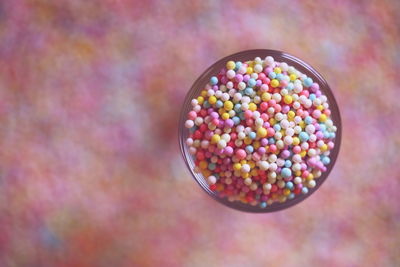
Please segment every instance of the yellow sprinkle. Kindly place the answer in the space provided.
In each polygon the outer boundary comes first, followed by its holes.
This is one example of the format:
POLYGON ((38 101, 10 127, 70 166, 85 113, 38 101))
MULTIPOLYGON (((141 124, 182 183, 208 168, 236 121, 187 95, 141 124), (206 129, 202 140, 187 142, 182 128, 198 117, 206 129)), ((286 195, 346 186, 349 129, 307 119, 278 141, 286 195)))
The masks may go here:
POLYGON ((289 195, 291 191, 287 188, 283 190, 283 194, 286 196, 288 196, 289 195))
POLYGON ((305 157, 306 155, 306 151, 301 151, 300 155, 301 157, 305 157))
POLYGON ((240 170, 242 166, 240 163, 237 163, 233 164, 233 169, 236 171, 240 171, 240 170))
POLYGON ((229 70, 233 70, 236 66, 235 62, 233 61, 228 61, 226 64, 226 68, 229 70))
POLYGON ((320 118, 319 116, 319 121, 321 122, 325 122, 327 120, 327 116, 325 114, 321 114, 320 118))
POLYGON ((215 104, 217 100, 218 99, 214 96, 210 96, 208 100, 209 103, 211 104, 215 104))
POLYGON ((289 76, 290 80, 291 81, 295 81, 297 78, 298 77, 294 74, 292 74, 289 76))
POLYGON ((274 70, 274 71, 276 74, 280 74, 281 73, 281 69, 279 67, 275 67, 274 70))
POLYGON ((240 168, 242 168, 242 164, 238 163, 234 163, 236 164, 233 164, 233 169, 236 171, 240 171, 240 168))
POLYGON ((326 144, 323 144, 320 148, 321 151, 323 152, 327 151, 328 147, 326 144))
POLYGON ((254 168, 255 166, 255 164, 251 159, 248 163, 248 165, 251 167, 249 168, 254 168))
POLYGON ((279 81, 276 79, 272 79, 272 82, 271 80, 270 85, 274 88, 275 88, 279 85, 279 81))
POLYGON ((321 111, 324 109, 323 105, 319 105, 318 107, 317 105, 317 109, 321 111))
POLYGON ((292 120, 295 116, 295 112, 293 111, 289 111, 287 115, 289 119, 290 117, 292 120))
POLYGON ((218 134, 214 134, 211 138, 211 143, 214 144, 218 143, 219 142, 221 138, 218 134))
POLYGON ((254 149, 258 149, 260 146, 260 142, 259 141, 255 141, 254 143, 253 141, 253 145, 254 149))
POLYGON ((252 74, 253 72, 253 68, 249 66, 248 68, 247 66, 246 73, 248 74, 252 74))
POLYGON ((264 101, 268 101, 271 100, 271 94, 267 93, 269 92, 265 92, 261 95, 261 99, 264 101))
POLYGON ((200 95, 197 99, 199 105, 202 105, 204 101, 204 98, 201 96, 200 95))
POLYGON ((253 112, 257 110, 257 105, 254 103, 249 103, 249 110, 253 111, 253 112))
POLYGON ((201 92, 201 96, 206 97, 207 96, 207 92, 208 91, 204 90, 202 91, 201 92))
POLYGON ((300 141, 298 137, 293 137, 293 145, 297 145, 301 142, 300 141))
POLYGON ((248 137, 245 137, 244 142, 247 146, 248 145, 252 143, 252 139, 248 137))
POLYGON ((287 104, 291 104, 293 100, 291 96, 289 95, 285 95, 284 98, 284 102, 287 104))
POLYGON ((230 101, 226 101, 225 100, 224 105, 225 110, 229 111, 232 110, 233 106, 233 103, 230 101))
POLYGON ((225 120, 229 119, 229 113, 223 113, 221 116, 222 119, 225 120))
POLYGON ((267 130, 265 128, 261 127, 257 130, 257 136, 261 138, 263 138, 267 136, 267 130))

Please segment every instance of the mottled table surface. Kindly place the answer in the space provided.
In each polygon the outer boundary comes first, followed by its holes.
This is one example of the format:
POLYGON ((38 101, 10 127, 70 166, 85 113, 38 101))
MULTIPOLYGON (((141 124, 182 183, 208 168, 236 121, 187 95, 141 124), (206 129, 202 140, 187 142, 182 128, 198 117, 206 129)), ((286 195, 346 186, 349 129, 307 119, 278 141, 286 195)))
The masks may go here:
POLYGON ((400 226, 399 222, 400 158, 399 82, 400 58, 399 1, 156 1, 56 1, 29 0, 25 1, 1 1, 0 9, 0 266, 384 266, 399 266, 400 226), (216 60, 232 53, 253 48, 264 48, 282 50, 301 58, 316 68, 330 84, 338 101, 343 121, 343 139, 338 161, 329 178, 318 191, 299 205, 281 212, 257 215, 234 211, 215 202, 204 193, 191 177, 179 153, 177 138, 178 115, 184 96, 196 78, 216 60))

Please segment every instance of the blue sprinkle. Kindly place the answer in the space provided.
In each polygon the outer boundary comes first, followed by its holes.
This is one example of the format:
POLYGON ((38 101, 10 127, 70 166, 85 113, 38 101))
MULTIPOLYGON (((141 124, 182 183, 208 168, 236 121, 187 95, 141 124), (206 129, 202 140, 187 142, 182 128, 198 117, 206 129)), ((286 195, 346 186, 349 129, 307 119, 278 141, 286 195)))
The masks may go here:
POLYGON ((266 202, 262 202, 258 205, 262 208, 266 208, 267 207, 267 203, 266 202))
POLYGON ((292 171, 288 168, 283 168, 281 171, 281 173, 282 177, 287 178, 291 176, 292 175, 292 171))
POLYGON ((308 192, 308 188, 307 187, 303 187, 302 189, 302 193, 305 194, 309 193, 308 192))
POLYGON ((287 86, 287 90, 293 90, 294 89, 294 85, 291 81, 287 86))
POLYGON ((288 199, 292 199, 296 196, 295 195, 294 193, 290 193, 288 197, 288 199))
POLYGON ((256 84, 256 80, 252 78, 250 78, 247 83, 249 85, 247 86, 254 87, 256 84))
POLYGON ((210 84, 212 85, 216 85, 218 82, 218 78, 214 76, 210 78, 210 84))
POLYGON ((281 126, 279 124, 275 124, 274 127, 273 127, 275 131, 280 131, 281 130, 281 126))
POLYGON ((211 107, 210 103, 206 100, 206 101, 203 102, 203 107, 207 109, 211 107))
POLYGON ((274 72, 270 72, 268 75, 269 78, 271 79, 275 79, 276 75, 276 73, 274 72))
POLYGON ((300 140, 304 142, 304 141, 308 141, 309 137, 309 135, 305 132, 300 132, 299 136, 300 140))
POLYGON ((239 62, 239 61, 235 63, 235 70, 237 70, 242 66, 242 62, 239 62))
POLYGON ((311 116, 307 116, 305 119, 305 123, 307 124, 311 124, 312 122, 312 117, 311 116))
POLYGON ((247 146, 246 146, 245 150, 247 151, 245 152, 252 153, 253 153, 254 149, 253 146, 249 145, 247 146))
POLYGON ((238 125, 240 122, 240 118, 236 116, 235 115, 232 119, 235 125, 238 125))
POLYGON ((275 144, 275 139, 271 137, 271 138, 268 139, 268 144, 275 144))
POLYGON ((245 116, 243 112, 239 114, 239 117, 241 120, 245 120, 245 116))
POLYGON ((237 103, 236 105, 235 103, 234 110, 237 112, 241 112, 242 111, 241 108, 241 104, 237 103))
POLYGON ((310 87, 312 85, 313 81, 309 76, 308 78, 304 79, 303 84, 305 85, 303 86, 310 87))
POLYGON ((326 131, 326 125, 324 124, 319 124, 320 126, 320 131, 326 131))
POLYGON ((316 99, 316 95, 314 94, 310 94, 309 97, 310 100, 313 101, 316 99))
POLYGON ((244 92, 246 95, 251 95, 252 94, 254 90, 251 88, 249 87, 245 89, 244 92))
POLYGON ((290 168, 292 166, 292 162, 290 160, 286 160, 285 163, 285 167, 290 168))
POLYGON ((284 78, 284 75, 280 73, 276 75, 276 79, 280 81, 284 78))
POLYGON ((330 133, 326 131, 324 133, 324 138, 329 138, 330 137, 330 133))
POLYGON ((251 132, 250 131, 249 136, 251 139, 255 139, 256 137, 256 133, 255 132, 251 132))
POLYGON ((286 188, 291 189, 294 187, 293 183, 289 181, 289 182, 286 183, 286 188))
POLYGON ((223 102, 221 100, 217 100, 216 104, 215 104, 217 108, 221 108, 223 106, 223 102))
POLYGON ((330 158, 326 156, 327 157, 325 157, 321 160, 324 165, 328 165, 330 162, 330 158))
POLYGON ((336 134, 333 132, 331 132, 330 135, 331 136, 328 138, 333 139, 336 137, 336 134))

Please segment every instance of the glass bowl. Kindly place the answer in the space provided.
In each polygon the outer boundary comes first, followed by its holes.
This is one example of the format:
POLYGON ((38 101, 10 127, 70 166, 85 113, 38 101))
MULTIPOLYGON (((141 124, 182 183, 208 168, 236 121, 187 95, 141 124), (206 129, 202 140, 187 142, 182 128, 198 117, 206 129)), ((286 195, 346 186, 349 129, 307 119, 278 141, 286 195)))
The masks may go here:
POLYGON ((342 125, 338 106, 334 96, 326 80, 312 67, 303 61, 289 54, 280 51, 264 49, 256 49, 252 50, 248 50, 236 53, 223 58, 218 61, 205 70, 195 82, 187 94, 184 101, 180 116, 179 125, 179 142, 180 148, 183 158, 193 177, 206 193, 220 203, 237 210, 256 213, 264 213, 282 210, 297 204, 312 195, 324 182, 329 175, 336 161, 339 152, 341 141, 341 131, 342 125), (319 84, 321 92, 327 96, 329 105, 331 112, 331 119, 337 128, 335 139, 333 141, 335 145, 330 154, 330 163, 326 165, 327 169, 316 181, 317 183, 314 188, 309 188, 308 194, 302 194, 296 195, 293 199, 289 199, 282 203, 276 202, 263 208, 238 201, 231 202, 226 198, 219 197, 217 193, 209 189, 209 186, 204 176, 200 173, 193 172, 195 165, 193 156, 189 153, 189 149, 185 142, 189 135, 189 131, 184 125, 188 112, 192 109, 191 100, 199 95, 201 91, 209 81, 212 76, 216 76, 228 61, 247 61, 252 60, 256 57, 264 58, 271 55, 277 62, 284 62, 310 77, 319 84))

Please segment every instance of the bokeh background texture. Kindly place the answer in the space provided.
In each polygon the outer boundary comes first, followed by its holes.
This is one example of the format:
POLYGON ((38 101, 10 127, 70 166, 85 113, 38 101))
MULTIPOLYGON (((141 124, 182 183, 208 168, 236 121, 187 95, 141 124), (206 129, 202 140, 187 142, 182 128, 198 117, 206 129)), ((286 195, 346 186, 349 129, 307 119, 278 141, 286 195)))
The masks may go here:
POLYGON ((249 0, 214 1, 120 0, 88 1, 13 0, 0 2, 0 266, 303 266, 400 266, 400 260, 400 122, 399 118, 400 46, 400 2, 395 0, 355 1, 259 1, 249 0), (343 139, 338 161, 328 180, 316 193, 300 204, 285 211, 262 215, 242 213, 222 206, 207 196, 190 176, 178 150, 177 129, 179 112, 185 95, 197 77, 216 60, 233 53, 254 48, 278 49, 293 54, 315 67, 329 83, 339 103, 343 122, 343 139))

